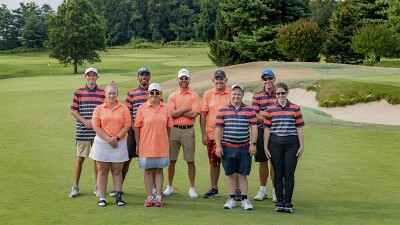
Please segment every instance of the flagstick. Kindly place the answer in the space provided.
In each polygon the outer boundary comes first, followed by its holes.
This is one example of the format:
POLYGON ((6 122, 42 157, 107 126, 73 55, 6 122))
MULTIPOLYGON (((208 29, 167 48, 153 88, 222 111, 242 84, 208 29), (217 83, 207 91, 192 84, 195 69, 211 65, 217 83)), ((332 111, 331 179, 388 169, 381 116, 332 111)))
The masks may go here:
POLYGON ((50 73, 50 79, 51 77, 51 64, 49 60, 48 65, 50 73))

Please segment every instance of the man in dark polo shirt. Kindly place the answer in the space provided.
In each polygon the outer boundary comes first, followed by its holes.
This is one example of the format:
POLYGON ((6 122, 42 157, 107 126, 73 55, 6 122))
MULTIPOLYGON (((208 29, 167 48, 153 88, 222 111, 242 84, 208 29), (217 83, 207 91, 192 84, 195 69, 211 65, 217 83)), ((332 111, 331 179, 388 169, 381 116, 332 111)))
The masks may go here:
MULTIPOLYGON (((128 92, 126 97, 125 104, 128 108, 131 114, 132 118, 132 128, 128 131, 127 144, 129 160, 125 162, 122 170, 123 181, 124 181, 129 170, 130 163, 133 157, 137 157, 136 152, 136 143, 134 131, 133 126, 136 116, 137 108, 144 103, 147 102, 149 94, 148 93, 149 82, 151 78, 151 74, 149 68, 140 68, 137 73, 137 77, 139 84, 139 86, 135 88, 128 92)), ((114 190, 110 190, 110 196, 116 196, 114 190)))
MULTIPOLYGON (((276 97, 274 84, 276 80, 275 73, 271 70, 268 69, 261 72, 261 81, 263 85, 263 88, 255 93, 252 100, 252 106, 255 110, 257 115, 258 129, 257 149, 257 153, 254 158, 255 158, 255 162, 259 162, 259 170, 260 188, 257 194, 254 198, 254 200, 261 201, 267 198, 267 191, 266 187, 269 173, 270 171, 271 182, 274 188, 274 174, 272 164, 269 172, 268 164, 268 160, 265 154, 264 149, 264 143, 263 139, 264 129, 263 124, 266 113, 267 107, 272 105, 276 102, 277 98, 276 97)), ((276 203, 277 199, 275 193, 275 189, 273 188, 272 191, 272 201, 276 203)))
POLYGON ((222 163, 225 173, 228 177, 228 186, 229 196, 230 196, 224 206, 225 209, 233 209, 236 205, 235 199, 236 183, 236 173, 239 181, 239 188, 242 195, 241 206, 247 210, 252 210, 253 206, 247 197, 248 185, 248 181, 247 177, 250 173, 251 169, 252 156, 257 153, 256 144, 258 134, 256 113, 252 107, 245 105, 242 101, 244 94, 243 86, 236 84, 231 87, 231 99, 230 103, 218 111, 216 118, 215 143, 216 141, 216 155, 222 158, 222 163), (252 129, 250 134, 249 126, 252 129))
MULTIPOLYGON (((76 119, 76 138, 77 154, 74 171, 74 184, 71 192, 69 196, 72 197, 77 197, 79 193, 79 184, 82 167, 85 158, 89 156, 90 151, 94 138, 96 134, 93 130, 91 120, 93 112, 96 106, 102 104, 105 98, 105 94, 104 90, 98 87, 96 83, 99 74, 95 68, 88 68, 85 72, 84 76, 86 80, 86 85, 76 90, 74 96, 70 109, 72 114, 76 119)), ((96 183, 97 183, 97 171, 96 162, 94 162, 94 171, 96 183)), ((97 196, 97 184, 94 189, 94 192, 97 196)))

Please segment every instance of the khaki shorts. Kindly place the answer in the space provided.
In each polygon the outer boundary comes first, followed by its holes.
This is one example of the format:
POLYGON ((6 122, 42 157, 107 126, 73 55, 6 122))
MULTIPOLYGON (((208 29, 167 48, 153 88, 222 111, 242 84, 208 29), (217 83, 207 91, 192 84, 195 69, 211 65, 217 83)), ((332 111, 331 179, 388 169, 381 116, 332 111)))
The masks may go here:
POLYGON ((177 160, 179 154, 180 148, 182 145, 183 153, 183 157, 186 162, 194 162, 195 158, 195 132, 194 127, 186 129, 180 129, 176 127, 172 127, 171 130, 169 141, 170 153, 170 160, 172 161, 177 160))
POLYGON ((76 141, 77 151, 77 156, 84 157, 88 157, 93 143, 93 141, 76 141))

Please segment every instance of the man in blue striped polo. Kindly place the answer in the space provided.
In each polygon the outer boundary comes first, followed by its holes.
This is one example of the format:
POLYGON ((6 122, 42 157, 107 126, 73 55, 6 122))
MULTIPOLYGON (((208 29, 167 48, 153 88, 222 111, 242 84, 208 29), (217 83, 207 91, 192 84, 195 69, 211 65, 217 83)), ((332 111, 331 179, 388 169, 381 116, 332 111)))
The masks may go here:
POLYGON ((239 188, 242 195, 241 206, 247 210, 252 210, 253 206, 247 197, 248 185, 247 177, 250 173, 251 169, 252 156, 257 153, 256 145, 258 133, 257 124, 257 119, 255 111, 251 106, 245 105, 242 101, 244 94, 243 86, 236 84, 231 87, 231 100, 229 104, 219 110, 216 117, 216 125, 215 135, 216 149, 216 155, 222 158, 222 163, 225 173, 228 177, 228 186, 229 196, 230 196, 224 206, 225 209, 233 209, 236 205, 235 199, 236 185, 236 173, 239 181, 239 188), (251 129, 251 140, 250 137, 250 133, 249 126, 251 129))
MULTIPOLYGON (((86 85, 80 88, 75 91, 73 100, 70 108, 72 117, 73 115, 76 119, 76 136, 77 156, 74 171, 74 184, 71 192, 69 196, 72 197, 77 197, 79 193, 79 184, 82 167, 85 158, 89 156, 90 151, 94 138, 96 134, 93 130, 91 121, 93 112, 96 106, 102 104, 105 98, 105 90, 97 86, 98 73, 95 68, 87 68, 83 77, 86 79, 86 85)), ((96 183, 97 183, 97 171, 96 162, 94 162, 94 171, 96 183)), ((97 184, 94 189, 94 192, 97 196, 97 184)))

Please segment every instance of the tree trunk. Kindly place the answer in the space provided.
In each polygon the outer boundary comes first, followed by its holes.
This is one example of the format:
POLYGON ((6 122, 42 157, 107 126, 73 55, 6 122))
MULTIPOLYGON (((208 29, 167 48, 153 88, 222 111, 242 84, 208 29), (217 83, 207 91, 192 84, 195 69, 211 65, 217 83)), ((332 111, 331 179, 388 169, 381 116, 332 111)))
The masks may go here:
POLYGON ((74 66, 74 74, 77 74, 78 72, 77 66, 77 62, 75 60, 73 64, 74 66))

